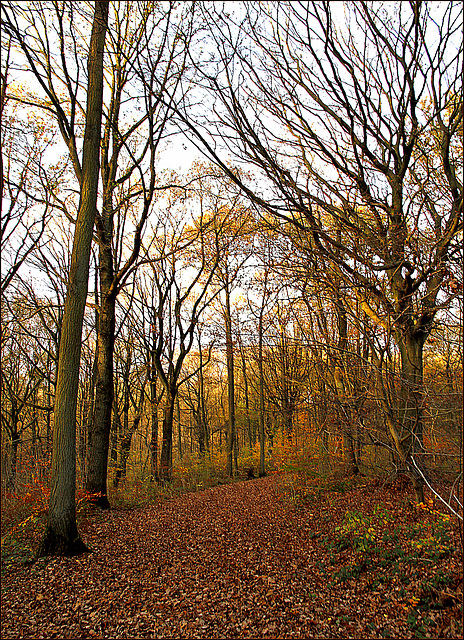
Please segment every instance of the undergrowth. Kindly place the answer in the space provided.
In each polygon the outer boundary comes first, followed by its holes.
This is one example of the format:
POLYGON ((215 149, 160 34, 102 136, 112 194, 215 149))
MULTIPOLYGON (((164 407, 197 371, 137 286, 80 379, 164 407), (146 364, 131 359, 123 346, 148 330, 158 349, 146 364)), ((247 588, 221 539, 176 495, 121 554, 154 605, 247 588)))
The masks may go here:
POLYGON ((440 502, 429 496, 424 503, 414 504, 403 489, 401 500, 397 494, 391 501, 389 489, 378 491, 374 480, 356 476, 344 479, 335 475, 307 474, 301 470, 280 478, 279 490, 281 499, 298 518, 301 527, 305 520, 313 525, 309 537, 325 554, 326 562, 320 565, 331 588, 341 587, 348 582, 367 581, 373 592, 377 590, 386 595, 396 593, 401 607, 406 612, 408 625, 415 638, 427 637, 430 612, 459 605, 462 595, 460 588, 462 577, 455 569, 462 563, 462 547, 458 524, 444 509, 440 502), (327 521, 323 512, 331 505, 330 514, 340 519, 327 521), (353 500, 345 500, 349 491, 353 500), (313 522, 318 507, 322 508, 313 522), (351 508, 354 502, 359 508, 351 508))

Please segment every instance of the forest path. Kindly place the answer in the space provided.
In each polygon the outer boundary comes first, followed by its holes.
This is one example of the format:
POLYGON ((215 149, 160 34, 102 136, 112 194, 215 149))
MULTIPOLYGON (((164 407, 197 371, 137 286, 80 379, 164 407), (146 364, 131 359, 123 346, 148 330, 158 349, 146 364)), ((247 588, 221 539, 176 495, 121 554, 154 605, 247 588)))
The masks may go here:
MULTIPOLYGON (((82 537, 94 552, 74 558, 58 558, 21 569, 14 575, 7 575, 3 582, 2 638, 205 638, 382 638, 397 623, 398 606, 379 585, 374 589, 364 576, 348 582, 330 581, 332 571, 327 549, 314 535, 314 531, 333 530, 346 508, 353 508, 360 499, 360 489, 343 495, 334 493, 320 496, 300 510, 290 509, 277 488, 282 479, 271 477, 226 485, 173 499, 156 506, 128 511, 111 510, 94 517, 81 527, 82 537)), ((402 634, 390 633, 394 637, 415 637, 415 631, 404 626, 402 634)), ((367 490, 361 499, 370 501, 367 490)))

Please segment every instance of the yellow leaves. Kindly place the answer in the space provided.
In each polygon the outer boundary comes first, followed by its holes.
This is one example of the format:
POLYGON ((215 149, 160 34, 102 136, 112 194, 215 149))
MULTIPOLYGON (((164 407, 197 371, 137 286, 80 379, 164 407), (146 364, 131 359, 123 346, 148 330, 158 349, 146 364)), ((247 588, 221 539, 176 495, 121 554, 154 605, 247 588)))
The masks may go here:
POLYGON ((437 517, 442 523, 446 523, 450 522, 450 516, 438 510, 433 508, 435 506, 432 498, 429 498, 426 505, 424 502, 417 503, 416 507, 421 510, 437 517))
POLYGON ((408 612, 416 608, 420 602, 421 598, 420 598, 416 596, 411 596, 408 601, 407 603, 404 603, 400 606, 407 612, 408 612))

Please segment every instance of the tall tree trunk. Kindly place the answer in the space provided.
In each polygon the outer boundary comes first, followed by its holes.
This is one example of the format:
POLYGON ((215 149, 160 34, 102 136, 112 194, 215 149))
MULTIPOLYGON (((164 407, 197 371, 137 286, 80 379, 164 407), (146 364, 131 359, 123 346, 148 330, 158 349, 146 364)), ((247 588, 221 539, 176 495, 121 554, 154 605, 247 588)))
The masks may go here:
POLYGON ((87 296, 90 256, 96 210, 100 160, 99 156, 101 133, 103 89, 103 58, 108 19, 108 2, 96 0, 88 60, 88 80, 86 120, 83 149, 80 201, 74 236, 68 285, 63 314, 56 386, 52 464, 51 489, 46 530, 38 551, 39 556, 54 554, 73 555, 88 551, 77 530, 75 497, 76 463, 76 416, 83 320, 87 296))
POLYGON ((401 465, 410 478, 413 486, 416 502, 423 502, 424 498, 424 483, 421 474, 415 466, 413 457, 414 453, 413 446, 414 441, 409 430, 405 432, 403 424, 400 420, 395 419, 391 405, 385 387, 385 383, 382 377, 383 365, 381 360, 372 347, 371 350, 371 355, 376 366, 378 386, 379 398, 384 411, 384 417, 391 436, 394 443, 397 456, 401 465))
MULTIPOLYGON (((263 477, 266 475, 265 466, 265 409, 264 386, 264 372, 263 353, 264 331, 264 315, 269 292, 268 287, 269 270, 268 266, 271 262, 267 262, 264 268, 263 295, 261 305, 259 310, 258 329, 258 361, 259 381, 258 385, 259 393, 259 432, 260 454, 259 477, 263 477)), ((272 449, 272 438, 270 438, 269 448, 272 449)), ((269 244, 266 250, 270 251, 269 244)))
POLYGON ((424 483, 421 473, 422 469, 421 460, 415 456, 423 452, 423 398, 424 394, 423 383, 423 348, 425 340, 422 335, 415 335, 411 332, 405 332, 398 340, 401 358, 401 376, 400 421, 402 430, 401 437, 401 442, 408 464, 416 500, 422 503, 424 498, 424 483))
MULTIPOLYGON (((87 390, 88 395, 87 399, 88 403, 88 410, 86 414, 85 425, 85 437, 86 443, 85 462, 84 483, 84 487, 86 486, 88 470, 89 468, 89 442, 91 438, 91 433, 95 408, 95 391, 97 371, 97 364, 98 356, 96 348, 92 367, 91 378, 88 391, 87 390)), ((98 296, 97 289, 98 291, 97 275, 95 278, 95 303, 98 307, 98 296)), ((95 324, 98 332, 98 312, 96 309, 95 314, 95 324)))
POLYGON ((234 376, 234 359, 232 335, 231 306, 230 308, 230 294, 228 282, 225 287, 226 299, 225 317, 226 337, 227 381, 228 379, 228 426, 227 449, 227 475, 232 476, 234 468, 234 463, 235 432, 236 428, 235 419, 235 399, 234 376))
POLYGON ((132 430, 122 438, 120 445, 120 454, 118 462, 116 468, 115 475, 113 481, 113 486, 117 488, 121 480, 126 477, 127 460, 129 456, 132 440, 133 432, 132 430))
POLYGON ((122 427, 118 409, 116 394, 113 400, 112 424, 112 428, 110 436, 111 442, 111 461, 116 467, 118 460, 118 452, 120 444, 121 439, 123 435, 123 427, 122 427))
MULTIPOLYGON (((336 363, 334 370, 334 380, 339 402, 341 426, 344 449, 345 463, 346 472, 350 475, 357 475, 359 471, 356 455, 353 420, 356 412, 352 400, 347 392, 347 382, 346 378, 348 369, 349 344, 348 339, 348 325, 346 303, 340 292, 340 288, 341 280, 336 276, 334 284, 334 299, 337 318, 338 338, 338 352, 335 359, 336 363)), ((342 244, 341 229, 337 230, 337 239, 340 245, 342 244)), ((332 265, 336 273, 339 267, 332 265)))
POLYGON ((196 430, 198 434, 198 438, 199 454, 203 459, 205 454, 206 449, 205 444, 204 430, 202 422, 202 418, 199 409, 193 411, 193 415, 194 421, 196 425, 196 430))
POLYGON ((423 448, 423 415, 422 411, 423 393, 423 341, 411 335, 406 335, 399 343, 401 358, 402 379, 401 400, 401 419, 405 433, 410 435, 410 443, 411 451, 415 452, 423 448))
MULTIPOLYGON (((50 452, 51 438, 51 411, 47 411, 46 416, 46 447, 47 457, 50 452)), ((47 404, 49 407, 52 403, 51 399, 52 395, 51 390, 51 378, 50 373, 47 378, 47 404)), ((47 372, 51 372, 50 363, 50 350, 51 346, 49 341, 49 347, 47 353, 47 372)))
POLYGON ((173 437, 173 431, 174 413, 176 397, 176 387, 168 389, 170 390, 166 390, 165 407, 163 426, 162 444, 159 473, 159 477, 162 482, 170 482, 172 479, 172 459, 173 437))
POLYGON ((179 460, 181 460, 183 456, 182 443, 181 423, 181 419, 180 404, 179 397, 177 394, 176 401, 176 416, 177 428, 178 452, 179 460))
POLYGON ((248 440, 250 449, 252 449, 255 442, 254 434, 252 433, 250 412, 249 393, 249 388, 247 371, 245 355, 244 351, 241 347, 240 351, 242 368, 242 373, 244 389, 245 411, 247 430, 248 440))
POLYGON ((353 412, 350 402, 346 401, 346 390, 342 375, 339 367, 335 367, 334 372, 334 378, 340 409, 340 415, 344 452, 346 472, 350 475, 358 474, 359 470, 356 458, 355 444, 353 434, 353 427, 352 423, 353 417, 353 412))
POLYGON ((200 455, 204 456, 207 451, 209 451, 209 434, 207 420, 204 385, 203 364, 203 354, 200 341, 200 333, 199 336, 199 350, 198 391, 198 417, 199 439, 199 443, 200 455))
MULTIPOLYGON (((86 493, 94 495, 93 502, 104 508, 110 507, 107 495, 107 478, 109 443, 114 390, 113 385, 113 365, 115 318, 115 304, 116 300, 113 284, 113 268, 111 247, 100 244, 99 259, 100 283, 100 306, 97 335, 96 362, 95 406, 92 426, 89 432, 87 459, 88 463, 85 487, 86 493)), ((112 234, 106 234, 110 239, 112 234)))
POLYGON ((263 478, 266 474, 265 469, 265 418, 264 387, 263 351, 263 324, 264 302, 260 312, 258 331, 258 359, 259 381, 259 432, 260 454, 259 476, 263 478))
POLYGON ((129 457, 133 436, 137 430, 142 417, 142 408, 144 391, 142 390, 139 406, 137 409, 137 413, 130 428, 128 424, 124 432, 124 435, 121 440, 120 447, 120 455, 115 474, 114 481, 114 486, 117 487, 122 479, 126 478, 127 465, 127 461, 129 457))
POLYGON ((11 445, 10 473, 7 482, 7 488, 12 491, 15 487, 17 469, 18 455, 18 451, 20 439, 17 430, 12 434, 11 445))
POLYGON ((158 412, 157 383, 157 375, 154 363, 154 354, 152 351, 150 354, 149 374, 150 378, 150 401, 151 411, 150 415, 151 433, 150 447, 151 461, 151 475, 153 479, 158 479, 158 429, 159 425, 158 412))

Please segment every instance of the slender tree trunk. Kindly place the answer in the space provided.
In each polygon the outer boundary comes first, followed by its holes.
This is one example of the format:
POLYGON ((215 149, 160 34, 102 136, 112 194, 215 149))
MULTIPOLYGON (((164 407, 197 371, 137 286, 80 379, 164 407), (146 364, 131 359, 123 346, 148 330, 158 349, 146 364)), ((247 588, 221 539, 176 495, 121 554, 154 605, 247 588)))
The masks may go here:
POLYGON ((121 439, 120 450, 120 457, 116 469, 114 480, 114 486, 117 487, 122 479, 126 478, 127 463, 130 453, 133 436, 137 430, 142 417, 141 408, 140 406, 131 427, 127 426, 127 430, 125 430, 123 438, 121 439))
POLYGON ((348 353, 348 330, 347 315, 345 305, 338 291, 339 284, 337 281, 337 289, 335 295, 335 301, 339 338, 337 359, 341 366, 334 367, 334 380, 339 402, 342 434, 343 439, 346 471, 349 475, 355 475, 359 473, 358 464, 356 458, 355 444, 353 434, 353 419, 354 413, 352 403, 348 398, 345 380, 347 369, 346 365, 348 353))
POLYGON ((199 402, 198 407, 198 412, 199 444, 200 454, 203 455, 209 450, 209 433, 207 421, 204 384, 203 367, 203 355, 201 347, 199 343, 199 361, 198 382, 199 386, 198 391, 199 402))
POLYGON ((130 366, 127 361, 124 369, 122 387, 123 385, 123 402, 122 415, 123 419, 122 424, 119 414, 119 410, 117 401, 117 397, 114 397, 113 404, 113 413, 114 417, 113 424, 113 433, 111 434, 114 444, 111 457, 115 464, 115 474, 113 480, 113 486, 117 487, 122 476, 125 475, 125 471, 128 453, 127 447, 130 446, 132 435, 128 440, 129 426, 129 374, 130 366), (126 460, 123 459, 126 453, 126 460))
POLYGON ((292 383, 289 375, 288 354, 288 344, 285 337, 284 331, 282 330, 280 343, 281 353, 281 372, 282 404, 281 409, 283 430, 288 440, 292 442, 293 432, 293 405, 291 397, 291 385, 292 383))
POLYGON ((244 388, 245 410, 246 423, 247 427, 247 432, 250 450, 252 448, 255 442, 252 431, 251 424, 250 412, 249 399, 249 389, 247 371, 246 365, 245 354, 241 350, 242 372, 244 388))
POLYGON ((182 443, 181 423, 181 419, 180 404, 179 397, 177 394, 176 401, 176 411, 177 433, 177 438, 178 452, 179 460, 181 460, 183 456, 182 443))
POLYGON ((119 460, 117 464, 114 478, 113 483, 113 487, 118 487, 121 480, 126 477, 127 460, 129 456, 132 440, 133 430, 122 438, 120 445, 120 453, 119 460))
POLYGON ((334 379, 338 397, 340 410, 339 415, 340 415, 342 435, 344 447, 344 451, 346 471, 349 475, 359 474, 359 470, 356 458, 355 445, 352 431, 353 427, 352 422, 353 415, 350 403, 346 401, 346 391, 342 375, 338 366, 334 368, 334 379))
POLYGON ((20 443, 19 435, 15 426, 15 430, 13 433, 11 441, 11 449, 10 470, 10 474, 7 483, 7 487, 9 490, 13 490, 15 486, 17 469, 18 455, 19 441, 20 443))
POLYGON ((174 414, 176 395, 176 389, 172 388, 166 391, 165 406, 165 413, 163 421, 163 428, 162 445, 160 463, 159 476, 162 482, 170 482, 172 479, 172 459, 173 437, 173 430, 174 414))
POLYGON ((150 416, 151 430, 150 453, 151 453, 151 474, 153 479, 158 479, 158 429, 159 425, 158 410, 157 387, 157 375, 153 361, 154 357, 154 353, 150 353, 150 398, 151 412, 150 416))
POLYGON ((118 459, 118 451, 123 431, 120 418, 118 410, 117 400, 115 396, 113 400, 112 424, 112 428, 110 436, 111 440, 111 461, 117 465, 118 459))
MULTIPOLYGON (((89 444, 91 437, 92 426, 95 407, 95 389, 96 381, 97 363, 98 355, 96 349, 92 368, 91 379, 88 391, 88 402, 89 404, 85 422, 85 435, 86 443, 84 485, 85 488, 87 481, 87 477, 89 466, 89 453, 90 451, 89 444)), ((98 312, 96 312, 96 325, 98 328, 98 312)))
POLYGON ((258 332, 258 359, 259 381, 259 432, 260 454, 259 476, 263 478, 266 474, 265 469, 265 418, 264 387, 263 353, 263 307, 260 314, 258 332))
POLYGON ((198 439, 199 453, 201 457, 204 457, 206 449, 205 444, 204 431, 200 411, 195 409, 193 412, 194 423, 195 422, 198 435, 198 439))
MULTIPOLYGON (((51 448, 51 411, 47 411, 46 418, 46 445, 47 457, 50 452, 51 448)), ((51 399, 52 395, 51 390, 51 378, 49 373, 47 380, 47 404, 49 407, 52 403, 51 399)), ((47 372, 51 372, 50 361, 50 350, 51 346, 49 341, 49 347, 47 353, 47 372)))
POLYGON ((231 309, 230 304, 230 295, 228 283, 225 288, 226 298, 225 320, 226 334, 226 350, 227 368, 228 390, 228 426, 227 449, 227 475, 232 476, 234 469, 234 448, 236 445, 235 440, 236 436, 235 433, 236 429, 235 418, 235 399, 234 376, 234 360, 232 334, 231 309))
MULTIPOLYGON (((260 454, 259 477, 263 477, 266 475, 265 466, 265 408, 264 385, 264 364, 263 360, 264 324, 264 315, 268 297, 268 281, 269 273, 268 262, 265 266, 264 270, 263 291, 263 296, 259 312, 258 329, 258 361, 259 381, 258 385, 259 395, 259 432, 260 454)), ((269 446, 272 450, 272 439, 270 436, 269 446)), ((268 253, 271 247, 267 246, 268 253)))
POLYGON ((51 485, 47 527, 38 552, 39 556, 54 554, 73 555, 88 551, 77 530, 75 497, 76 463, 76 415, 83 320, 87 296, 90 256, 96 210, 100 160, 99 155, 101 132, 103 88, 103 57, 108 18, 108 3, 96 0, 88 62, 88 81, 86 122, 83 149, 81 194, 72 250, 69 279, 63 314, 56 386, 51 485))

